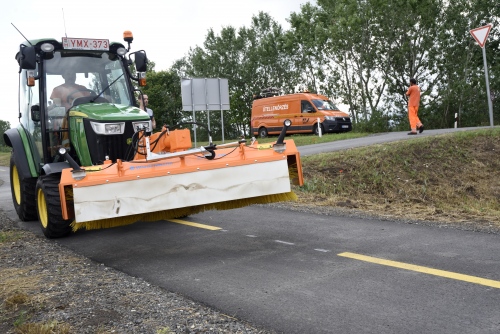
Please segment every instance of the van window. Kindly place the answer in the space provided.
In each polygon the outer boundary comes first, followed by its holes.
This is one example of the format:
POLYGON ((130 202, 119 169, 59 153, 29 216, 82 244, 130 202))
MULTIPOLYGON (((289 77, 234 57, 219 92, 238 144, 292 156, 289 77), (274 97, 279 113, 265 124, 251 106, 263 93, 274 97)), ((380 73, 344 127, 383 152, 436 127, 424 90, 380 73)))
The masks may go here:
POLYGON ((315 112, 315 110, 309 101, 303 100, 301 102, 301 112, 304 113, 310 113, 315 112))
POLYGON ((315 106, 316 106, 318 110, 339 110, 333 103, 333 102, 329 100, 313 99, 312 101, 315 106))

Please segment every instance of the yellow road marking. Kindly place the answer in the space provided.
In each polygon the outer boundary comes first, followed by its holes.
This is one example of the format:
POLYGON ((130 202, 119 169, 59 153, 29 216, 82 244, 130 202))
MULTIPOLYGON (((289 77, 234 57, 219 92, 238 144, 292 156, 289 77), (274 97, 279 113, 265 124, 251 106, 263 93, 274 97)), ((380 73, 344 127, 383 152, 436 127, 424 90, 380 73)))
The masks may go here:
POLYGON ((202 224, 191 222, 186 221, 177 219, 169 219, 167 220, 176 223, 190 226, 200 228, 211 230, 220 230, 221 228, 219 227, 202 224))
POLYGON ((441 270, 434 269, 426 267, 414 265, 396 261, 386 260, 369 256, 362 255, 348 252, 338 254, 338 256, 346 257, 363 261, 368 262, 404 269, 447 278, 464 281, 468 282, 487 286, 495 288, 500 288, 500 281, 498 281, 467 275, 441 270))

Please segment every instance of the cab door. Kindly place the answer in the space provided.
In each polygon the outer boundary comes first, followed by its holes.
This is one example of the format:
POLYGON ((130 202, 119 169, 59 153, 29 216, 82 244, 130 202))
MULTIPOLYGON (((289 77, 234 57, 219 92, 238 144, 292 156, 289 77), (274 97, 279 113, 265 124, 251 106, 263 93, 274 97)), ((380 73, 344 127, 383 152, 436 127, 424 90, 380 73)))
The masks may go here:
MULTIPOLYGON (((34 165, 38 168, 39 165, 44 152, 44 147, 42 139, 42 133, 40 115, 43 109, 40 103, 39 89, 40 90, 39 80, 34 80, 34 86, 28 86, 27 77, 27 70, 22 70, 20 74, 19 99, 20 122, 22 125, 28 140, 27 143, 31 152, 31 154, 34 160, 34 165)), ((38 70, 38 66, 35 71, 36 73, 38 70)))
POLYGON ((300 129, 298 129, 302 132, 310 132, 312 126, 315 122, 315 116, 316 110, 312 104, 312 103, 307 100, 301 100, 301 120, 300 129))

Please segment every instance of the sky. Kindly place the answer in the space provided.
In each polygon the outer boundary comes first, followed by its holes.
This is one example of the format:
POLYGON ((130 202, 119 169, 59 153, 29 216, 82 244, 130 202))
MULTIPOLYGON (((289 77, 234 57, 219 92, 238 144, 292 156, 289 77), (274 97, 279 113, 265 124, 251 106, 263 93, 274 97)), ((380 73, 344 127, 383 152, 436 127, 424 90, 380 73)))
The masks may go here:
POLYGON ((5 66, 0 84, 3 104, 0 110, 0 120, 9 121, 12 128, 18 124, 17 86, 19 69, 15 56, 24 38, 13 25, 28 39, 74 37, 108 39, 112 41, 123 42, 123 31, 130 30, 135 38, 131 45, 131 52, 145 50, 149 59, 156 63, 155 71, 166 70, 177 60, 188 54, 190 48, 203 45, 207 31, 211 28, 218 34, 223 27, 230 26, 237 28, 250 26, 252 17, 261 11, 266 12, 286 30, 290 27, 286 20, 292 12, 300 12, 300 7, 307 2, 315 3, 315 0, 254 0, 250 1, 234 0, 201 0, 179 1, 164 0, 118 1, 89 0, 85 1, 49 0, 44 1, 26 0, 17 0, 2 8, 0 12, 0 38, 4 51, 0 53, 1 61, 5 66))

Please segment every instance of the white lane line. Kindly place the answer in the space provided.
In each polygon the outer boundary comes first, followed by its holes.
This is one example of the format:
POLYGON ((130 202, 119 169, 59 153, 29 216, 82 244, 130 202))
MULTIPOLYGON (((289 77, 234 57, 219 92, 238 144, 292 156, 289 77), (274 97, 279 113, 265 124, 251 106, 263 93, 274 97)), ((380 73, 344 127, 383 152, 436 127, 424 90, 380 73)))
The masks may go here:
POLYGON ((295 245, 294 243, 282 241, 280 240, 275 240, 275 242, 284 244, 289 245, 295 245))
POLYGON ((322 249, 313 249, 316 251, 323 252, 327 253, 325 252, 330 252, 330 250, 322 249))

